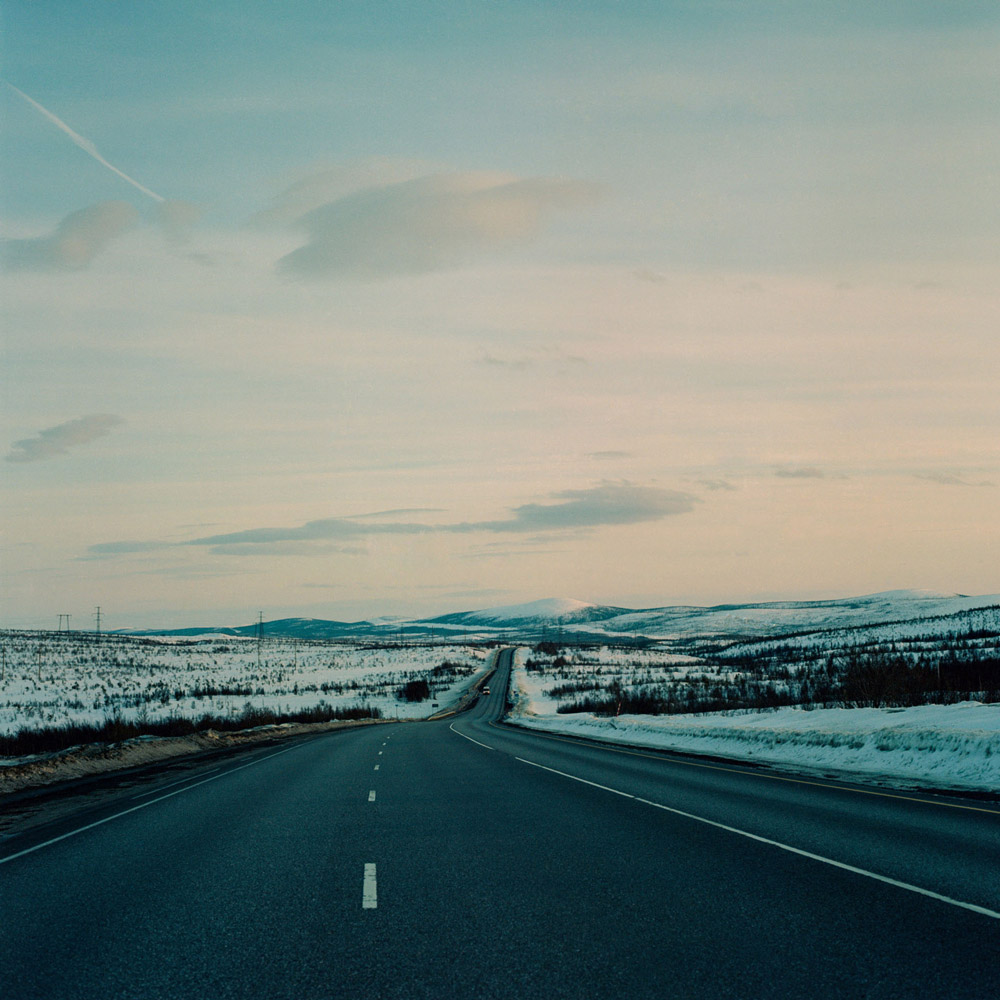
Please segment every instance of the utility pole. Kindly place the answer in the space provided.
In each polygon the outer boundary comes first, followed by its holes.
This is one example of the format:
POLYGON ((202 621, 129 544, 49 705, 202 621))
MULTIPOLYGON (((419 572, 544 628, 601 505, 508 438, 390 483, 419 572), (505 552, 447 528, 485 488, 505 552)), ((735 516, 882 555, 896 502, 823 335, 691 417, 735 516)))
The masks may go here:
POLYGON ((70 624, 71 614, 59 614, 59 625, 58 630, 63 632, 63 623, 65 619, 65 629, 67 632, 70 631, 70 624))
POLYGON ((6 661, 6 646, 0 648, 0 684, 4 681, 5 677, 6 661))
POLYGON ((258 614, 257 633, 257 664, 259 668, 261 665, 261 657, 263 633, 263 614, 260 610, 258 614))
POLYGON ((37 676, 39 683, 41 680, 41 671, 43 652, 45 651, 45 647, 40 644, 37 650, 37 676))
POLYGON ((97 606, 95 611, 96 627, 96 634, 99 639, 101 632, 101 607, 97 606))

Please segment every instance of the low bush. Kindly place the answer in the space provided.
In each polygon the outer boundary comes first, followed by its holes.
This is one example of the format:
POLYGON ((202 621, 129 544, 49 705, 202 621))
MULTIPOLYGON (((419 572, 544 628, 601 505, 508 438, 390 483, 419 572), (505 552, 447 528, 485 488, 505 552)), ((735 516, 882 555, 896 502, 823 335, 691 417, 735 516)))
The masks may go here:
POLYGON ((561 698, 569 695, 602 690, 602 686, 597 680, 580 680, 557 685, 547 691, 548 696, 552 698, 561 698))
POLYGON ((554 657, 559 654, 560 648, 556 643, 549 641, 542 641, 533 646, 533 652, 554 657))
POLYGON ((398 700, 410 702, 420 702, 429 699, 431 695, 430 689, 427 679, 422 679, 411 680, 397 690, 396 695, 398 700))

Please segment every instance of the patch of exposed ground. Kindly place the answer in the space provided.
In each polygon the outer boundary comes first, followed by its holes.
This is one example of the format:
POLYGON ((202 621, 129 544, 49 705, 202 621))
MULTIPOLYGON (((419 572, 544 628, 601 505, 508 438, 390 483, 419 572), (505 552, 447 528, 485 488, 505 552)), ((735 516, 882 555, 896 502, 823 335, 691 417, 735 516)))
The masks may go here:
POLYGON ((113 744, 90 744, 7 763, 0 761, 0 796, 40 786, 158 763, 172 758, 241 746, 293 736, 305 735, 361 725, 374 724, 372 720, 265 726, 236 732, 218 732, 211 730, 180 737, 140 737, 113 744))

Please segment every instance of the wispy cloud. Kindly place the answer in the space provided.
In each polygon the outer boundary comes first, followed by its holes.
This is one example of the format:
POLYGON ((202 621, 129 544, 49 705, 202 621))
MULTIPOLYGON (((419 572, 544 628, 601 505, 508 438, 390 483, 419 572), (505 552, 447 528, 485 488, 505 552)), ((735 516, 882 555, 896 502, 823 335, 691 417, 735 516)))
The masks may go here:
POLYGON ((950 473, 935 472, 915 474, 915 478, 943 485, 949 485, 967 487, 992 487, 996 485, 993 482, 984 480, 976 482, 965 479, 950 473))
POLYGON ((72 448, 89 443, 106 435, 114 428, 125 423, 124 419, 116 415, 99 413, 89 415, 40 431, 37 436, 14 442, 10 452, 4 457, 7 462, 30 462, 48 459, 66 454, 72 448))
POLYGON ((190 235, 192 230, 202 217, 203 211, 200 207, 190 202, 179 200, 164 200, 155 207, 155 220, 168 240, 173 243, 185 243, 190 235))
POLYGON ((514 370, 523 370, 528 368, 532 364, 532 360, 526 357, 522 357, 511 359, 504 359, 488 352, 481 356, 480 363, 491 367, 506 368, 514 370))
POLYGON ((662 283, 667 280, 665 275, 661 273, 648 268, 637 268, 632 271, 632 275, 639 280, 656 284, 662 283))
POLYGON ((551 504, 528 504, 513 508, 511 518, 507 520, 484 522, 469 526, 469 530, 481 530, 501 532, 527 532, 587 528, 609 525, 632 524, 659 520, 669 516, 693 511, 697 498, 687 493, 625 483, 610 483, 583 490, 566 490, 551 494, 551 498, 562 502, 551 504))
POLYGON ((527 556, 537 556, 542 555, 549 556, 565 552, 566 548, 544 547, 507 547, 500 549, 481 549, 463 554, 461 558, 470 560, 489 559, 515 559, 527 556))
POLYGON ((491 367, 504 368, 519 371, 540 365, 555 366, 562 375, 570 370, 569 366, 576 368, 590 364, 586 358, 577 354, 570 354, 558 349, 553 350, 539 351, 531 355, 523 355, 516 357, 501 357, 488 351, 483 354, 479 360, 481 364, 491 367))
POLYGON ((232 547, 246 545, 271 545, 275 543, 331 541, 354 539, 377 534, 394 534, 405 535, 426 534, 441 529, 433 526, 410 522, 363 522, 345 518, 316 519, 298 526, 284 527, 267 527, 206 536, 175 544, 189 546, 232 547))
POLYGON ((313 208, 297 220, 308 235, 309 242, 281 259, 278 270, 296 277, 318 278, 350 275, 372 278, 431 272, 462 265, 483 254, 528 240, 539 232, 545 217, 550 213, 591 203, 601 195, 601 187, 590 182, 542 177, 521 179, 490 173, 468 172, 431 175, 357 191, 313 208))
POLYGON ((212 548, 213 554, 240 557, 261 555, 274 556, 323 556, 335 553, 356 555, 366 553, 363 546, 338 545, 326 543, 318 544, 302 541, 288 541, 288 542, 218 545, 212 548))
POLYGON ((122 540, 96 544, 89 547, 86 556, 81 558, 89 558, 144 553, 173 548, 184 543, 161 541, 122 540))
POLYGON ((445 513, 445 508, 423 507, 417 507, 413 508, 401 508, 379 511, 353 516, 351 520, 373 519, 391 517, 398 517, 402 515, 406 515, 428 513, 445 513))
POLYGON ((76 271, 85 268, 115 239, 134 225, 138 218, 138 212, 128 203, 117 201, 104 201, 68 214, 50 235, 26 239, 9 239, 0 241, 0 265, 11 271, 29 270, 40 271, 76 271))
POLYGON ((821 469, 814 467, 800 467, 798 468, 783 468, 775 470, 774 476, 781 478, 786 478, 803 479, 807 478, 818 479, 826 478, 826 473, 821 469))
POLYGON ((688 493, 626 483, 605 483, 588 489, 566 490, 550 494, 551 503, 531 503, 512 508, 508 518, 488 521, 425 524, 417 522, 381 521, 364 516, 320 519, 289 527, 269 527, 203 536, 183 542, 117 541, 92 545, 88 551, 93 556, 110 556, 179 547, 209 547, 217 554, 289 555, 303 553, 302 544, 340 542, 339 551, 357 551, 342 544, 375 535, 413 536, 435 534, 472 534, 476 533, 519 534, 589 530, 601 527, 649 522, 692 511, 699 499, 688 493))
POLYGON ((723 479, 702 479, 697 482, 705 489, 711 491, 737 491, 737 487, 728 481, 723 479))
POLYGON ((292 184, 275 197, 268 207, 256 213, 250 220, 251 227, 282 227, 293 225, 306 216, 309 212, 363 190, 390 186, 438 172, 442 165, 419 160, 384 157, 372 157, 361 160, 318 169, 292 184))

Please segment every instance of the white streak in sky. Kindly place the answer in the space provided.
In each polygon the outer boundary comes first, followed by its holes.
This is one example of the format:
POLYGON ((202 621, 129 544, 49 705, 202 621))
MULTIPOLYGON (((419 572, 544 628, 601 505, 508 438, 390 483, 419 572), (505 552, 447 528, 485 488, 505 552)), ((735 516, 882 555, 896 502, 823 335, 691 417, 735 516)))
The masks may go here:
POLYGON ((57 127, 69 136, 75 144, 104 166, 148 196, 158 202, 165 202, 164 198, 144 186, 107 161, 99 152, 94 143, 80 135, 59 118, 25 93, 8 82, 4 80, 11 89, 36 109, 57 127))

